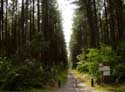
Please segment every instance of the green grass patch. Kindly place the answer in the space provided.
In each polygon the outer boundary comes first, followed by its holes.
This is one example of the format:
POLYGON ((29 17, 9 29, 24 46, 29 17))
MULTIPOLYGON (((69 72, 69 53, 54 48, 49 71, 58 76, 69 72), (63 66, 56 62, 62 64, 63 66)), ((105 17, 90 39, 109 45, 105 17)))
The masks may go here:
POLYGON ((95 89, 98 90, 102 91, 105 90, 111 91, 114 92, 125 92, 125 84, 111 84, 113 85, 109 84, 111 85, 107 84, 102 84, 104 85, 96 85, 95 89))
POLYGON ((73 70, 73 72, 77 78, 83 81, 85 85, 86 83, 87 86, 91 86, 91 83, 90 85, 91 81, 91 77, 87 74, 85 73, 81 73, 76 70, 73 70))

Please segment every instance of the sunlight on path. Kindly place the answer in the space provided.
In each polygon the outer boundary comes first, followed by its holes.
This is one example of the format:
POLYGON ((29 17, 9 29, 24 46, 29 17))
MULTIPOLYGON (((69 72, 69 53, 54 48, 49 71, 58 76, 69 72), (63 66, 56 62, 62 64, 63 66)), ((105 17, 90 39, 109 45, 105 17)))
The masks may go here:
POLYGON ((90 87, 87 87, 80 79, 76 78, 75 74, 71 72, 70 72, 68 76, 67 82, 65 86, 63 87, 65 88, 61 88, 58 92, 94 92, 94 89, 90 87))
POLYGON ((57 0, 58 4, 59 4, 59 8, 61 12, 63 21, 63 29, 65 37, 66 43, 68 48, 66 49, 70 50, 68 49, 69 47, 70 36, 72 32, 72 28, 73 18, 76 6, 73 4, 71 3, 75 0, 57 0))

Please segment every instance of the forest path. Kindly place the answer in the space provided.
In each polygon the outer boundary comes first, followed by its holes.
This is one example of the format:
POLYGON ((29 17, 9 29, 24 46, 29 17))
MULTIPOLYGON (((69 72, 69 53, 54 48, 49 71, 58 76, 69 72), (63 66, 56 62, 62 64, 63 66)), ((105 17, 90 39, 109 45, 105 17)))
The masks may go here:
POLYGON ((73 72, 69 72, 67 82, 65 86, 57 91, 58 92, 93 92, 94 88, 88 87, 83 83, 80 79, 76 78, 75 74, 73 72))

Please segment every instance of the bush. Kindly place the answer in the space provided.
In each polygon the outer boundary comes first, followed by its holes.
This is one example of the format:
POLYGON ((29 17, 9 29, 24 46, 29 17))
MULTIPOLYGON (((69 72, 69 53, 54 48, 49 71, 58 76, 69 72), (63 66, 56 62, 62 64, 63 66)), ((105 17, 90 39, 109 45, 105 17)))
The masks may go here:
POLYGON ((77 69, 79 72, 83 72, 84 70, 85 73, 89 72, 87 63, 82 64, 84 63, 80 62, 78 62, 77 65, 77 69))
POLYGON ((120 83, 125 81, 125 63, 121 63, 116 65, 115 66, 113 70, 113 73, 112 73, 116 83, 119 83, 120 81, 120 83))
POLYGON ((9 85, 9 81, 13 80, 11 78, 11 77, 16 75, 15 71, 12 65, 12 61, 11 60, 6 58, 7 57, 0 57, 0 86, 3 90, 4 88, 4 86, 7 85, 7 82, 9 85))
POLYGON ((12 60, 11 59, 7 59, 5 56, 4 58, 0 58, 0 86, 1 90, 8 91, 19 90, 23 90, 27 88, 34 87, 44 87, 46 82, 51 80, 52 78, 52 77, 51 73, 47 72, 45 72, 43 68, 41 63, 39 62, 33 61, 29 61, 23 65, 19 64, 21 65, 17 64, 19 65, 14 65, 12 60), (47 74, 47 78, 46 76, 47 74), (48 77, 49 76, 51 77, 48 77))
POLYGON ((125 64, 118 62, 121 60, 121 56, 120 55, 118 56, 116 51, 113 51, 111 47, 103 44, 99 46, 101 47, 97 49, 93 48, 89 48, 88 51, 88 53, 86 54, 84 54, 84 50, 83 49, 83 53, 78 56, 78 60, 79 60, 77 67, 77 68, 80 72, 84 72, 88 73, 93 77, 96 79, 101 79, 99 78, 103 75, 102 74, 99 70, 98 68, 100 63, 102 63, 110 66, 111 67, 112 75, 110 75, 114 77, 114 80, 118 80, 117 81, 124 77, 125 79, 125 67, 124 69, 125 65, 125 64))

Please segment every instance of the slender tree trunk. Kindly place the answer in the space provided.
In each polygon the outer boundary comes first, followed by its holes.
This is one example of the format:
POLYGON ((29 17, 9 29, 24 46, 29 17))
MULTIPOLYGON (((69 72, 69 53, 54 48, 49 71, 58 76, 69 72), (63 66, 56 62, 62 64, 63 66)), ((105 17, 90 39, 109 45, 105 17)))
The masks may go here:
POLYGON ((106 33, 106 37, 107 37, 106 43, 110 44, 109 43, 109 30, 108 23, 109 25, 108 20, 108 15, 107 11, 106 0, 104 0, 104 4, 105 14, 105 21, 106 31, 105 29, 106 33))
POLYGON ((11 30, 9 36, 10 34, 10 38, 8 39, 10 39, 10 43, 11 45, 9 49, 11 49, 10 52, 10 54, 13 54, 14 53, 15 45, 15 26, 16 28, 14 21, 15 23, 15 1, 13 0, 12 5, 13 5, 12 8, 12 19, 11 30), (12 34, 12 35, 11 36, 11 34, 12 34), (12 43, 14 44, 11 44, 12 43))
MULTIPOLYGON (((19 47, 20 45, 19 50, 19 57, 20 61, 23 61, 24 59, 25 58, 21 55, 24 54, 22 52, 24 47, 25 39, 25 34, 24 30, 25 32, 24 23, 25 19, 24 18, 24 0, 22 0, 21 13, 21 18, 20 22, 21 20, 20 24, 21 22, 20 27, 21 27, 20 30, 20 34, 19 41, 20 39, 20 43, 19 47)), ((20 62, 20 63, 21 63, 22 62, 20 62)))
POLYGON ((35 10, 35 0, 33 0, 33 28, 32 26, 34 33, 35 31, 35 20, 34 16, 35 10))
POLYGON ((4 7, 3 9, 4 5, 4 1, 2 0, 1 1, 1 55, 3 52, 3 37, 4 25, 4 7))
POLYGON ((26 0, 25 15, 25 22, 26 20, 25 24, 26 24, 25 28, 25 32, 26 40, 25 38, 26 42, 29 41, 29 31, 28 27, 29 21, 29 7, 28 9, 29 5, 29 0, 26 0))
POLYGON ((90 30, 91 37, 90 35, 91 38, 90 39, 90 47, 96 47, 96 31, 94 27, 93 13, 92 8, 92 4, 91 0, 87 0, 86 2, 87 14, 88 21, 90 30))
POLYGON ((8 55, 8 43, 7 45, 8 41, 8 34, 7 36, 8 28, 8 0, 6 0, 6 17, 5 30, 5 50, 7 57, 8 55))
POLYGON ((94 0, 93 0, 94 12, 94 24, 93 24, 95 29, 94 32, 95 30, 96 43, 96 47, 99 46, 99 35, 98 22, 97 9, 96 3, 98 3, 94 0))
POLYGON ((115 0, 116 7, 115 5, 116 10, 116 14, 117 22, 118 34, 118 38, 120 42, 123 41, 123 1, 121 0, 115 0))
POLYGON ((1 40, 1 35, 2 27, 1 29, 2 19, 2 0, 0 2, 0 57, 1 55, 1 42, 2 38, 1 40))
MULTIPOLYGON (((29 39, 31 42, 32 38, 32 35, 31 37, 32 33, 32 0, 30 0, 30 23, 29 27, 30 25, 29 34, 29 39)), ((34 1, 35 0, 33 0, 33 1, 34 1)), ((33 7, 34 7, 34 6, 33 5, 33 7)), ((33 26, 34 28, 34 25, 33 26)))
POLYGON ((37 19, 38 24, 37 22, 38 26, 38 33, 40 30, 40 4, 39 6, 40 1, 38 0, 37 1, 37 14, 38 12, 37 17, 38 21, 37 19))
POLYGON ((110 19, 110 30, 111 34, 110 32, 111 36, 111 44, 113 49, 116 49, 116 41, 115 37, 116 39, 115 32, 115 21, 114 16, 115 18, 113 6, 114 5, 112 0, 109 0, 108 4, 109 2, 109 7, 110 17, 109 15, 110 19))

